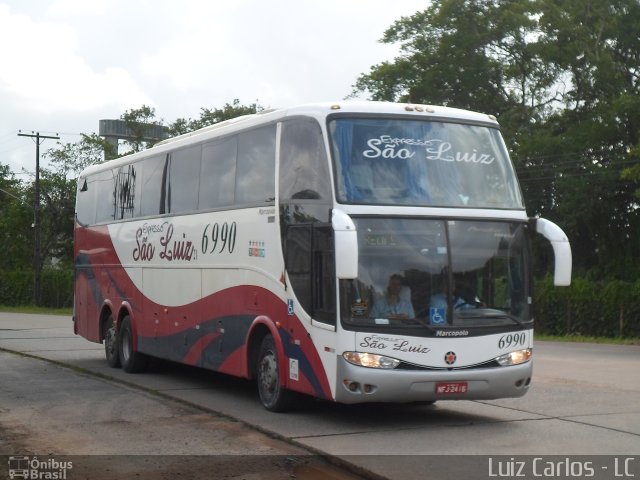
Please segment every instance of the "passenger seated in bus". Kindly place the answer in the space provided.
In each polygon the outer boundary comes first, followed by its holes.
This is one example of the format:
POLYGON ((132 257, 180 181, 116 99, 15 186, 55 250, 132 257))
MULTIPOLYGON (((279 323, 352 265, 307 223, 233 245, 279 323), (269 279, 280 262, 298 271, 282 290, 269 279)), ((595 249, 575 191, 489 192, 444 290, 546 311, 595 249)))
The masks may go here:
POLYGON ((385 296, 376 300, 371 311, 370 316, 374 318, 415 318, 415 313, 411 301, 405 298, 401 293, 403 289, 403 277, 397 273, 390 276, 388 285, 386 291, 385 296))

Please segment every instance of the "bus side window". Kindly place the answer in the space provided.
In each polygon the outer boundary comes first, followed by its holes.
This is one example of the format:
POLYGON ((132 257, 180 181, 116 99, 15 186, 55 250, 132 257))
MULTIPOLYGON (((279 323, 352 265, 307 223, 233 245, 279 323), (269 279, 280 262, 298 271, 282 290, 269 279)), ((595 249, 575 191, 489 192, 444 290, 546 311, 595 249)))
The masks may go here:
POLYGON ((110 170, 107 170, 92 176, 92 186, 96 191, 95 197, 96 213, 96 223, 113 221, 115 214, 115 178, 114 171, 110 170))
POLYGON ((199 198, 198 209, 203 210, 232 205, 235 200, 235 189, 237 142, 237 136, 204 144, 202 151, 202 160, 200 173, 199 198))
POLYGON ((313 315, 312 300, 312 258, 311 254, 312 238, 312 224, 298 224, 296 225, 289 225, 286 229, 285 260, 285 265, 292 288, 298 301, 302 307, 309 315, 313 315))
POLYGON ((201 152, 201 145, 181 149, 171 153, 170 162, 170 174, 168 178, 168 192, 170 192, 168 199, 169 212, 174 213, 182 213, 194 211, 198 208, 198 183, 197 179, 200 172, 201 152))
POLYGON ((162 214, 166 213, 164 193, 166 192, 163 182, 166 178, 166 166, 168 161, 165 155, 161 155, 145 159, 141 162, 142 172, 142 184, 141 188, 143 192, 140 201, 140 215, 145 216, 162 214))
POLYGON ((328 163, 321 129, 317 122, 311 119, 299 118, 283 122, 282 129, 280 156, 280 179, 279 183, 281 199, 318 199, 329 200, 331 197, 330 178, 328 170, 328 163))
POLYGON ((96 193, 97 189, 94 180, 94 175, 79 180, 76 203, 76 209, 77 221, 82 225, 92 225, 95 221, 96 193))
POLYGON ((263 204, 275 201, 275 148, 276 126, 275 124, 238 134, 238 147, 236 181, 236 204, 263 204))
POLYGON ((120 167, 117 173, 115 189, 115 220, 128 219, 133 218, 139 214, 139 205, 140 185, 137 181, 138 177, 138 163, 127 165, 120 167))
POLYGON ((335 256, 333 231, 330 226, 315 223, 313 233, 313 295, 314 317, 318 321, 335 325, 336 321, 336 300, 335 277, 335 256))

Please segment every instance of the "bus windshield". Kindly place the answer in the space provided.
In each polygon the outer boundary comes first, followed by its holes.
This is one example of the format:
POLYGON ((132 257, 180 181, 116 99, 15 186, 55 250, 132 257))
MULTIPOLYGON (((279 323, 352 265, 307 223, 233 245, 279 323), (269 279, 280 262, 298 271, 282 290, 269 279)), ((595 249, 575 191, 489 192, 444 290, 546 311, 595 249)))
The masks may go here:
POLYGON ((329 127, 335 170, 337 198, 340 203, 505 209, 524 209, 518 184, 501 136, 496 127, 423 120, 411 120, 392 118, 359 118, 337 117, 329 122, 329 127))
POLYGON ((370 218, 354 218, 358 231, 359 253, 359 270, 357 279, 342 282, 342 321, 346 328, 358 330, 434 326, 440 327, 520 325, 530 321, 530 300, 527 266, 528 246, 524 223, 514 222, 388 218, 370 218))

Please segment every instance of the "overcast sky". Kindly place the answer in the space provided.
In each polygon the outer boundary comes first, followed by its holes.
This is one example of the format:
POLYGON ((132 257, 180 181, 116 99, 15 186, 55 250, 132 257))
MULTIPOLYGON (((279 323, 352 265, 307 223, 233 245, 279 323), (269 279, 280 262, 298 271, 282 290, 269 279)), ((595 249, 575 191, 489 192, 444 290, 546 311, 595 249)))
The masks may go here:
MULTIPOLYGON (((201 107, 217 108, 237 98, 243 105, 256 102, 265 107, 284 107, 302 103, 339 100, 350 94, 353 83, 374 64, 391 59, 398 53, 397 47, 378 43, 384 32, 395 20, 426 8, 427 0, 54 0, 0 0, 0 164, 8 164, 14 172, 35 170, 35 145, 29 138, 17 136, 18 130, 28 133, 35 131, 50 135, 59 133, 64 143, 77 141, 80 133, 97 132, 99 119, 118 118, 124 111, 146 104, 154 107, 158 117, 169 123, 180 117, 198 118, 201 107)), ((54 140, 46 140, 41 147, 42 152, 56 145, 54 140)))

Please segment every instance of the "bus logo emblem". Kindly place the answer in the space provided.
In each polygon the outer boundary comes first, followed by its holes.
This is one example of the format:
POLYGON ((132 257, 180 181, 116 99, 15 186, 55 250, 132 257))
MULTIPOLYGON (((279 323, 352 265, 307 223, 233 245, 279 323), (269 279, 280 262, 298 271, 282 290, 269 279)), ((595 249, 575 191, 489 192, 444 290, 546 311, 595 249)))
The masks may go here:
POLYGON ((294 314, 294 303, 293 299, 288 299, 288 314, 289 316, 293 316, 294 314))
POLYGON ((449 365, 453 365, 455 362, 457 358, 456 354, 454 352, 450 351, 446 353, 444 359, 446 364, 449 365))

